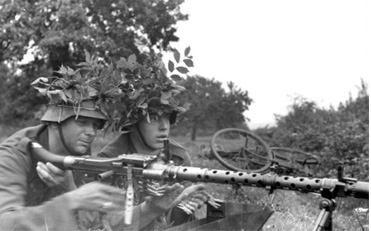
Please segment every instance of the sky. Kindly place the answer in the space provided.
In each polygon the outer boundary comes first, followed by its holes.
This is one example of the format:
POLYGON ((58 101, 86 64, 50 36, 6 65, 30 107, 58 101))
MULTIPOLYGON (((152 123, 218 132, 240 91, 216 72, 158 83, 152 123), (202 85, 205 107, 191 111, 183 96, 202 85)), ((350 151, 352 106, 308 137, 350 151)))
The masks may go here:
POLYGON ((243 90, 247 90, 250 98, 254 101, 244 116, 250 118, 249 127, 253 129, 260 127, 275 125, 275 114, 284 115, 288 113, 288 106, 292 104, 294 98, 301 97, 314 101, 321 107, 327 108, 331 105, 335 107, 349 99, 349 94, 356 98, 361 79, 370 84, 371 74, 370 37, 370 6, 367 0, 348 1, 340 0, 261 0, 257 1, 247 0, 186 0, 181 6, 181 12, 189 14, 189 20, 184 22, 178 22, 176 35, 181 39, 171 45, 181 51, 190 45, 195 67, 191 70, 190 75, 196 74, 222 82, 226 86, 227 81, 232 81, 243 90))

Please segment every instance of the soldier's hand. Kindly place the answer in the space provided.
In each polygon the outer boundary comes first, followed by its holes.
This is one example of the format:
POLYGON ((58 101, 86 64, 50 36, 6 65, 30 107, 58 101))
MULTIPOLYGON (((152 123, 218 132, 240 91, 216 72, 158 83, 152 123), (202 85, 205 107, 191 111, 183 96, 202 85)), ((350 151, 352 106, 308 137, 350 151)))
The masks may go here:
POLYGON ((41 162, 38 162, 36 167, 37 173, 40 178, 44 183, 50 187, 54 187, 65 192, 70 191, 76 188, 76 186, 73 179, 72 171, 68 170, 64 171, 58 168, 49 162, 45 164, 41 162))
MULTIPOLYGON (((166 192, 164 195, 159 197, 153 196, 146 197, 146 202, 150 210, 156 211, 159 212, 164 212, 176 206, 184 200, 190 196, 193 196, 194 193, 202 191, 205 189, 205 186, 201 184, 191 186, 184 189, 184 186, 178 183, 175 184, 170 186, 165 186, 167 187, 166 192)), ((197 197, 197 205, 194 206, 198 207, 199 202, 200 206, 205 202, 203 201, 207 201, 207 197, 199 196, 201 197, 197 197)))
POLYGON ((191 214, 192 214, 197 210, 201 208, 205 203, 209 203, 212 206, 216 208, 220 207, 220 203, 223 201, 214 198, 205 190, 201 190, 190 193, 181 203, 179 203, 177 207, 181 209, 186 213, 190 215, 191 214))
POLYGON ((108 185, 98 182, 91 182, 65 194, 68 197, 72 207, 72 209, 77 210, 81 209, 86 210, 102 211, 103 212, 122 210, 125 208, 125 197, 126 199, 125 191, 121 189, 108 185))

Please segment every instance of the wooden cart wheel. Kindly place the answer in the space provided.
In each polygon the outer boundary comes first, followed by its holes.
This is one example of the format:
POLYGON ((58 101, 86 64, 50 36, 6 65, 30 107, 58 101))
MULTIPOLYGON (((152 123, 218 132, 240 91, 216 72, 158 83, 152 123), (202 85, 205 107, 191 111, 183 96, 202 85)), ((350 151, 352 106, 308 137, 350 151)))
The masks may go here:
POLYGON ((217 131, 213 136, 211 142, 211 151, 215 158, 225 167, 232 170, 239 171, 262 173, 267 172, 272 164, 273 155, 267 143, 256 135, 243 129, 231 128, 228 128, 217 131))

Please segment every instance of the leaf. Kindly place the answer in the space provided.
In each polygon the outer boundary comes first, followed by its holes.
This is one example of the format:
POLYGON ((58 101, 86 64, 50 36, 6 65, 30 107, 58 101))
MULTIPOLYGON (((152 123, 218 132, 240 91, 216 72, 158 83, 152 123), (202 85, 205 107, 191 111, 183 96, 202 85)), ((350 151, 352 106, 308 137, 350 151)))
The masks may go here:
POLYGON ((178 64, 180 60, 180 52, 179 54, 178 50, 175 49, 173 52, 174 58, 175 59, 178 64))
POLYGON ((145 45, 142 41, 137 38, 134 39, 134 44, 137 45, 145 45))
POLYGON ((100 100, 99 107, 100 111, 105 115, 108 117, 108 114, 105 102, 102 100, 101 102, 100 100))
POLYGON ((170 59, 168 63, 168 68, 170 72, 173 72, 174 70, 174 64, 170 59))
MULTIPOLYGON (((137 67, 136 69, 133 70, 133 75, 138 76, 138 75, 140 71, 137 67)), ((140 79, 140 76, 139 77, 140 79)))
POLYGON ((130 98, 131 99, 135 99, 139 97, 141 93, 141 91, 142 93, 144 89, 142 88, 141 88, 138 90, 133 92, 133 93, 130 98))
POLYGON ((68 71, 63 65, 59 68, 61 69, 56 72, 59 73, 63 75, 67 74, 68 71))
MULTIPOLYGON (((53 91, 48 91, 46 92, 47 96, 51 99, 52 102, 57 102, 61 97, 64 101, 64 99, 67 101, 67 99, 68 98, 63 98, 61 94, 61 92, 63 93, 62 91, 60 90, 51 90, 53 91)), ((66 96, 63 94, 64 97, 66 96)))
POLYGON ((155 80, 151 78, 147 78, 143 80, 143 85, 147 85, 152 83, 156 81, 155 80))
POLYGON ((131 74, 126 74, 125 77, 125 79, 130 80, 134 79, 133 78, 133 75, 131 74))
POLYGON ((121 73, 118 71, 114 71, 112 74, 112 80, 114 85, 119 85, 122 81, 121 73))
POLYGON ((148 108, 148 104, 146 103, 142 103, 144 104, 141 104, 137 107, 141 108, 146 109, 148 108))
POLYGON ((163 61, 159 62, 159 67, 162 72, 166 75, 167 71, 167 70, 164 63, 162 62, 163 61))
POLYGON ((137 59, 135 54, 131 54, 128 58, 127 63, 128 61, 128 66, 131 70, 132 69, 136 66, 137 61, 136 61, 137 59))
POLYGON ((178 85, 174 85, 175 88, 181 91, 187 90, 186 89, 186 88, 182 86, 178 85))
MULTIPOLYGON (((136 102, 136 106, 138 106, 144 103, 145 99, 146 98, 142 98, 136 102)), ((145 108, 146 108, 146 107, 145 106, 145 108)))
POLYGON ((64 90, 66 91, 64 92, 67 97, 69 98, 73 98, 73 94, 72 96, 73 92, 73 90, 71 89, 66 89, 68 90, 64 90))
POLYGON ((129 68, 125 68, 127 69, 124 69, 124 73, 128 74, 132 74, 132 72, 129 68))
POLYGON ((74 75, 76 80, 79 81, 80 81, 82 77, 80 72, 76 72, 78 73, 75 72, 75 75, 74 75))
POLYGON ((174 74, 169 77, 175 81, 181 81, 182 79, 179 75, 175 74, 174 74))
POLYGON ((66 96, 63 91, 60 91, 59 94, 62 99, 66 104, 67 102, 68 101, 66 96))
POLYGON ((187 110, 185 108, 181 107, 177 107, 178 111, 182 112, 186 112, 187 110))
POLYGON ((85 56, 86 58, 85 59, 87 63, 91 63, 91 58, 90 54, 86 49, 85 52, 85 56))
POLYGON ((48 91, 48 95, 59 95, 61 91, 62 90, 50 90, 52 91, 48 91))
POLYGON ((167 99, 171 97, 172 95, 170 91, 164 92, 165 91, 161 91, 161 99, 167 99))
POLYGON ((81 70, 94 71, 94 69, 90 67, 85 66, 81 68, 79 69, 81 70))
POLYGON ((80 62, 82 63, 77 64, 77 66, 89 66, 89 64, 85 62, 80 62))
POLYGON ((72 68, 68 67, 67 68, 67 74, 72 76, 73 74, 74 76, 75 72, 72 68))
POLYGON ((187 56, 189 55, 190 51, 190 47, 187 47, 184 52, 184 55, 187 56))
POLYGON ((46 96, 47 94, 47 89, 43 88, 33 87, 36 89, 42 94, 40 95, 46 96))
POLYGON ((187 68, 185 67, 180 66, 176 68, 176 70, 183 74, 185 74, 189 72, 187 68))
POLYGON ((183 61, 187 66, 188 67, 195 67, 193 65, 193 61, 190 59, 184 59, 183 61))
POLYGON ((169 105, 169 101, 166 99, 161 98, 160 101, 161 103, 165 105, 169 105))
POLYGON ((89 98, 90 97, 95 96, 99 93, 98 92, 96 89, 89 86, 87 86, 87 90, 89 98))
POLYGON ((117 68, 127 68, 128 67, 128 63, 125 58, 121 57, 119 61, 117 61, 117 62, 116 65, 117 63, 117 68))
POLYGON ((46 82, 48 82, 48 78, 44 77, 40 77, 38 78, 31 83, 31 85, 35 85, 40 82, 48 83, 46 82))
POLYGON ((174 89, 170 91, 172 92, 174 96, 179 94, 181 92, 178 90, 174 89))
POLYGON ((183 106, 183 107, 185 110, 189 110, 190 109, 192 104, 190 103, 185 103, 183 106))

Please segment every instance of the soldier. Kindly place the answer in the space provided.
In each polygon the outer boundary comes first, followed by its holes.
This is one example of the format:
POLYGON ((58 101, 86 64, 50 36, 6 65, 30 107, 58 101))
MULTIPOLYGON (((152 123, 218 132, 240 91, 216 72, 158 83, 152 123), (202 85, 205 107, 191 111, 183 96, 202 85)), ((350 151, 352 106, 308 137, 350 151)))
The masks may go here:
MULTIPOLYGON (((90 155, 92 143, 97 133, 97 129, 102 129, 107 119, 107 108, 101 109, 105 99, 115 100, 122 91, 114 86, 104 89, 102 88, 108 85, 102 82, 110 79, 94 75, 94 73, 107 73, 99 66, 94 66, 92 71, 74 70, 62 67, 59 72, 63 77, 39 78, 33 84, 40 92, 50 97, 50 102, 44 115, 41 120, 43 124, 23 129, 15 133, 0 144, 0 230, 77 230, 122 229, 134 230, 139 229, 147 224, 155 217, 178 203, 187 195, 182 193, 183 187, 178 184, 168 189, 169 194, 145 201, 134 208, 133 225, 128 227, 123 224, 125 194, 121 189, 96 182, 89 183, 77 188, 74 181, 74 173, 67 171, 62 171, 49 163, 44 164, 33 155, 29 144, 29 140, 36 141, 51 152, 61 155, 90 155), (108 212, 112 212, 113 216, 104 216, 108 212)), ((203 189, 200 187, 193 190, 203 189)))
MULTIPOLYGON (((179 103, 175 96, 184 88, 174 83, 170 78, 165 75, 160 62, 156 60, 147 60, 146 65, 137 64, 137 69, 142 70, 143 74, 140 79, 129 81, 122 86, 123 92, 128 92, 127 96, 123 101, 124 106, 121 112, 121 134, 114 139, 103 148, 97 155, 103 157, 116 157, 122 154, 128 154, 137 153, 157 156, 167 148, 171 158, 175 165, 192 166, 190 157, 186 150, 174 140, 170 138, 170 126, 176 123, 177 114, 186 111, 179 103), (168 147, 163 146, 168 140, 168 147)), ((174 208, 166 214, 166 223, 176 226, 194 219, 193 213, 209 199, 209 195, 205 192, 197 194, 193 200, 174 208)), ((140 193, 141 182, 134 181, 135 193, 135 201, 137 204, 143 202, 146 193, 152 194, 144 189, 145 193, 140 193)), ((154 223, 151 223, 145 230, 154 230, 154 223)), ((188 183, 183 183, 186 187, 192 184, 188 183)))

